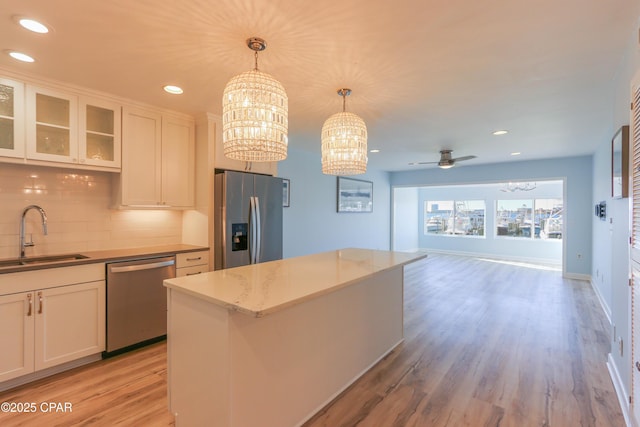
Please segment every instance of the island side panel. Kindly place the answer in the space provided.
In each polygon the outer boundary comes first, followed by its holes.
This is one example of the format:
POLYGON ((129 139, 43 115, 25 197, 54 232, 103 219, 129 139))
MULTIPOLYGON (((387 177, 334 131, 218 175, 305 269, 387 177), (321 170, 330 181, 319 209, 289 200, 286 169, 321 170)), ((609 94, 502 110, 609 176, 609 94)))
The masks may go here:
POLYGON ((232 427, 290 427, 302 424, 370 368, 403 340, 403 270, 400 266, 376 274, 339 290, 260 318, 249 317, 241 313, 230 313, 231 376, 232 427))
POLYGON ((168 329, 167 333, 168 353, 168 373, 169 409, 175 416, 176 427, 185 426, 189 427, 206 426, 230 426, 229 371, 229 342, 228 327, 229 313, 227 309, 173 289, 168 289, 168 329))

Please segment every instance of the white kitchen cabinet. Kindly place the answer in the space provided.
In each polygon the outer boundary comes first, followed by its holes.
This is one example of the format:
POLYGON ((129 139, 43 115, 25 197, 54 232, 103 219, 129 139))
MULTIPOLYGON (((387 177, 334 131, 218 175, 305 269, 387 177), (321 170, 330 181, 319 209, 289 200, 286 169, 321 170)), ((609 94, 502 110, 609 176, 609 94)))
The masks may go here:
POLYGON ((80 162, 89 165, 120 169, 121 165, 121 105, 113 102, 80 96, 79 101, 79 156, 80 162))
POLYGON ((8 380, 88 356, 98 354, 105 350, 105 293, 104 264, 89 265, 4 274, 0 278, 2 289, 12 292, 20 288, 27 291, 0 295, 0 382, 8 380), (71 283, 82 280, 82 283, 59 286, 64 283, 71 283))
POLYGON ((102 352, 105 348, 105 281, 97 281, 88 283, 48 289, 36 292, 35 341, 35 369, 40 370, 86 356, 102 352))
POLYGON ((26 160, 35 160, 76 165, 119 170, 121 161, 121 105, 105 100, 81 96, 52 89, 27 85, 26 94, 26 121, 27 125, 26 140, 26 160))
POLYGON ((33 302, 34 292, 0 296, 0 340, 2 347, 0 354, 0 382, 34 372, 34 332, 35 328, 33 302))
POLYGON ((24 84, 20 82, 8 79, 0 78, 0 156, 16 158, 24 158, 25 152, 25 141, 24 137, 25 125, 24 90, 24 84))
POLYGON ((27 85, 26 91, 27 95, 26 101, 27 111, 27 158, 38 160, 69 163, 78 163, 77 122, 77 96, 50 89, 27 85))
POLYGON ((206 251, 200 251, 176 254, 176 277, 180 277, 203 273, 209 271, 209 252, 205 250, 206 251))
POLYGON ((157 111, 124 106, 123 111, 123 130, 122 171, 117 185, 116 204, 131 207, 158 207, 189 208, 194 206, 195 126, 193 120, 165 115, 157 111))

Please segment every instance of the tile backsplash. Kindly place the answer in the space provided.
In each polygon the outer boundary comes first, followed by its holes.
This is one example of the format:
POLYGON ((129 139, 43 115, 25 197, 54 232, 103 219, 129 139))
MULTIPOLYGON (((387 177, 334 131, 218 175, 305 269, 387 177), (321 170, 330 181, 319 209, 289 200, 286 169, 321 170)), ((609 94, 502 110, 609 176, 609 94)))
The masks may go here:
POLYGON ((21 214, 26 206, 34 204, 42 207, 47 212, 48 234, 44 236, 40 214, 35 210, 30 210, 26 216, 25 236, 27 241, 32 237, 35 246, 26 249, 26 256, 43 255, 109 249, 137 247, 181 243, 182 223, 182 212, 171 210, 123 210, 111 209, 111 173, 14 164, 0 164, 0 258, 11 258, 19 256, 19 234, 21 214))

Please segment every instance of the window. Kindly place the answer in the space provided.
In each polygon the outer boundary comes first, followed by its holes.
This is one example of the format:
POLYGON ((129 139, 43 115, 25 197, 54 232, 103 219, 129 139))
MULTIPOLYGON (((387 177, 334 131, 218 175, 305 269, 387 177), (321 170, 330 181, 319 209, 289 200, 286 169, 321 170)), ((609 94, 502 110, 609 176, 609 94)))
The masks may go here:
POLYGON ((445 201, 424 201, 424 234, 440 234, 462 236, 484 236, 485 208, 485 200, 479 200, 459 201, 451 200, 445 201))
POLYGON ((524 199, 522 200, 498 200, 496 212, 496 236, 523 238, 550 239, 562 239, 562 214, 563 208, 561 199, 524 199))

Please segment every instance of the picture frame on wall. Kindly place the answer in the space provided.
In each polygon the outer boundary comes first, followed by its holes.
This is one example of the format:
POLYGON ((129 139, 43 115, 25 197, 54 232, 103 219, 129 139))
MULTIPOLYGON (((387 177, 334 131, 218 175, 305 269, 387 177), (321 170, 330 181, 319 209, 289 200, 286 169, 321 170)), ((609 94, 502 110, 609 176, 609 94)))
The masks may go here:
POLYGON ((290 179, 283 179, 283 207, 290 207, 290 179))
POLYGON ((338 176, 337 179, 337 213, 371 213, 373 210, 373 182, 343 177, 338 176))
POLYGON ((629 191, 629 126, 625 125, 620 128, 613 137, 611 145, 611 194, 613 198, 627 198, 629 191))

